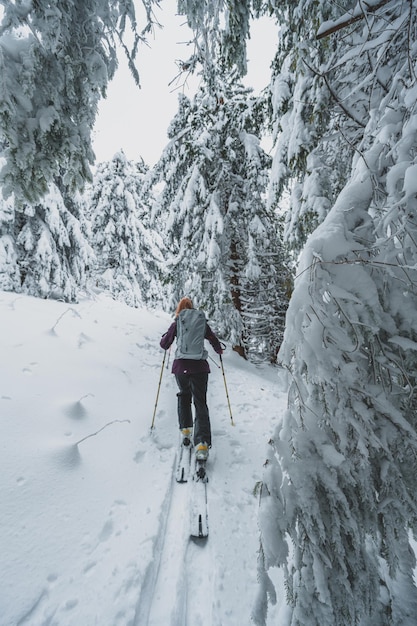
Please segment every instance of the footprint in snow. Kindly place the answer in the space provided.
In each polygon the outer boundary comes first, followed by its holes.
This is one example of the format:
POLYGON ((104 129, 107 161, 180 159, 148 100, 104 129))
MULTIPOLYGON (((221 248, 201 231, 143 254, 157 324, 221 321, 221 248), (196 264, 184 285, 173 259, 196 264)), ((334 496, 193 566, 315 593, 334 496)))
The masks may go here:
POLYGON ((58 578, 58 575, 54 573, 52 573, 47 577, 47 581, 52 584, 55 583, 58 578))
POLYGON ((71 599, 67 600, 63 608, 65 611, 69 611, 75 608, 78 604, 78 599, 71 599))
POLYGON ((78 348, 83 348, 84 345, 88 343, 92 343, 94 340, 87 335, 83 333, 80 333, 78 340, 78 348))
POLYGON ((219 429, 213 428, 212 431, 213 436, 218 437, 226 436, 227 434, 226 430, 222 429, 219 429))
POLYGON ((98 538, 100 542, 104 542, 108 540, 111 536, 113 533, 113 528, 114 528, 112 520, 108 520, 104 525, 98 537, 98 538))
POLYGON ((87 575, 91 573, 94 568, 96 567, 97 563, 96 561, 93 561, 86 564, 83 570, 83 573, 87 575))
POLYGON ((114 534, 117 536, 121 534, 121 531, 116 529, 112 518, 115 512, 119 509, 127 506, 127 503, 123 500, 119 499, 114 501, 109 513, 109 519, 104 523, 103 527, 98 536, 98 541, 101 543, 106 542, 114 534))
POLYGON ((134 459, 133 459, 136 463, 140 463, 146 453, 144 450, 138 450, 134 456, 134 459))

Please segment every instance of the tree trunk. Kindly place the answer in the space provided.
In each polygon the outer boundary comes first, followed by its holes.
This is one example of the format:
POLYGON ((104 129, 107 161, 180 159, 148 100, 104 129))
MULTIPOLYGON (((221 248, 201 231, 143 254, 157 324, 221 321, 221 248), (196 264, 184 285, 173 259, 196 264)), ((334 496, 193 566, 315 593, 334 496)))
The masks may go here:
MULTIPOLYGON (((231 298, 234 307, 238 312, 243 324, 243 318, 242 311, 243 309, 241 297, 241 289, 239 275, 240 275, 239 262, 240 258, 236 240, 231 240, 231 252, 230 256, 231 262, 231 276, 230 280, 231 286, 231 298)), ((246 349, 245 332, 242 331, 239 344, 234 345, 232 349, 245 359, 247 359, 246 349)))

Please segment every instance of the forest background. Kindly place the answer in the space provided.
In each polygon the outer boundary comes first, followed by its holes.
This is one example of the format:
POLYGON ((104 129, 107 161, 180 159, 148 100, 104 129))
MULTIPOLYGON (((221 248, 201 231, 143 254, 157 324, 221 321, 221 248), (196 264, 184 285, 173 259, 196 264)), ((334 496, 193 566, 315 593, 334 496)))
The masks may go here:
POLYGON ((261 543, 259 576, 262 590, 254 619, 262 625, 272 591, 267 569, 276 565, 285 570, 290 624, 413 624, 417 603, 413 574, 416 560, 409 539, 417 530, 416 350, 417 346, 416 255, 417 161, 416 3, 412 0, 282 1, 178 2, 178 13, 185 15, 194 36, 189 56, 178 64, 183 75, 199 73, 200 85, 192 99, 180 94, 177 112, 168 128, 168 142, 155 166, 128 160, 122 152, 95 169, 92 136, 98 105, 117 69, 117 49, 121 44, 137 82, 141 46, 152 31, 154 2, 143 0, 143 17, 136 19, 136 3, 101 0, 27 3, 2 1, 0 113, 3 197, 0 212, 0 288, 71 301, 84 289, 102 289, 133 306, 160 307, 168 311, 185 291, 202 306, 219 334, 246 360, 278 362, 289 372, 288 409, 275 432, 261 490, 260 514, 261 543), (241 81, 247 70, 246 45, 252 17, 267 16, 277 24, 278 48, 271 65, 271 84, 256 96, 241 81), (274 140, 273 159, 262 148, 261 137, 269 131, 274 140))

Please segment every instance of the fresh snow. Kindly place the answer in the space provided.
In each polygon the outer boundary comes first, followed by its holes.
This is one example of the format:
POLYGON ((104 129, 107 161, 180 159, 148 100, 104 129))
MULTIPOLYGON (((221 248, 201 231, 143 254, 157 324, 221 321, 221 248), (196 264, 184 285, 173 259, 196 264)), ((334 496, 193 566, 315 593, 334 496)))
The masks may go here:
MULTIPOLYGON (((253 491, 262 474, 268 439, 285 408, 286 398, 277 368, 250 365, 228 349, 223 359, 235 426, 231 424, 221 369, 210 360, 209 401, 213 433, 213 446, 208 464, 209 539, 202 541, 189 539, 188 487, 173 480, 177 445, 176 390, 174 377, 164 367, 154 430, 150 431, 163 355, 158 342, 172 320, 166 313, 130 308, 101 294, 72 305, 0 291, 0 455, 2 459, 0 537, 0 626, 230 626, 251 624, 250 616, 257 591, 258 503, 253 491)), ((277 607, 270 608, 268 625, 276 622, 283 600, 279 597, 277 607)))

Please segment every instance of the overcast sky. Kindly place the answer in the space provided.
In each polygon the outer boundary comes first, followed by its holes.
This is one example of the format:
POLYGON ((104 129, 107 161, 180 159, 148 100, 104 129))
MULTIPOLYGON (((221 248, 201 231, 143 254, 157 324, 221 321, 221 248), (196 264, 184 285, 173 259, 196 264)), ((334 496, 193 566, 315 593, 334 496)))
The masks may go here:
MULTIPOLYGON (((138 53, 137 62, 141 80, 141 89, 137 88, 122 57, 116 76, 109 86, 107 98, 102 101, 94 132, 94 148, 98 162, 111 159, 117 151, 122 148, 129 159, 135 160, 142 156, 148 165, 153 165, 158 159, 167 141, 166 131, 177 110, 178 91, 182 89, 191 98, 197 85, 196 79, 190 81, 189 85, 175 89, 175 85, 169 85, 178 73, 178 69, 175 60, 186 58, 190 51, 184 43, 189 40, 189 31, 185 23, 185 18, 172 14, 165 5, 163 10, 158 12, 158 19, 165 25, 163 29, 156 32, 154 39, 150 40, 150 47, 142 46, 138 53)), ((269 66, 275 50, 277 35, 277 28, 271 19, 255 22, 251 29, 251 39, 248 46, 249 71, 245 83, 258 91, 268 84, 270 77, 269 66)))

